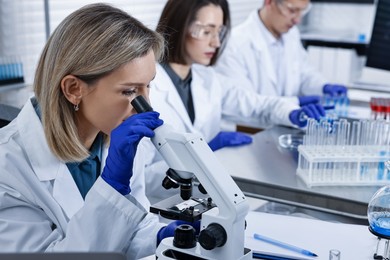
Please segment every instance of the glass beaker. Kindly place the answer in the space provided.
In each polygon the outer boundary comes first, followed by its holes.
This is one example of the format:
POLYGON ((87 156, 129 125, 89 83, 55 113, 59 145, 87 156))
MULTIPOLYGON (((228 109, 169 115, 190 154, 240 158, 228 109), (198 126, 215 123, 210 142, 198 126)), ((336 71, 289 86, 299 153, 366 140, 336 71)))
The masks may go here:
POLYGON ((335 249, 331 249, 329 252, 329 260, 340 260, 340 258, 341 252, 339 250, 335 249))

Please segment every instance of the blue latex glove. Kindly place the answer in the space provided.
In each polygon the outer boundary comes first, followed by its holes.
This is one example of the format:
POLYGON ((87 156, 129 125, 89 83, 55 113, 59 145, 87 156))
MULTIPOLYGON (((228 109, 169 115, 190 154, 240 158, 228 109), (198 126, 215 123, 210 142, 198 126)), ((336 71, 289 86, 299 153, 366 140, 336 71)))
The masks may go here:
POLYGON ((229 146, 237 146, 251 143, 253 139, 249 136, 245 134, 237 132, 224 132, 222 131, 217 134, 208 144, 213 151, 215 151, 224 147, 229 146))
POLYGON ((325 116, 325 111, 323 107, 321 105, 317 104, 311 104, 304 106, 300 109, 294 110, 290 113, 289 118, 291 122, 299 127, 303 127, 306 126, 308 117, 309 118, 313 118, 319 121, 321 117, 325 116))
POLYGON ((316 104, 320 103, 321 97, 316 95, 312 95, 308 96, 298 96, 299 104, 301 107, 305 105, 312 104, 316 104))
POLYGON ((200 232, 200 221, 197 221, 193 223, 188 222, 180 220, 177 220, 172 222, 166 226, 161 228, 157 234, 157 245, 159 245, 161 241, 165 238, 174 236, 174 232, 177 227, 183 224, 187 224, 193 226, 196 232, 196 234, 197 236, 200 232))
POLYGON ((347 89, 344 85, 336 84, 325 84, 323 88, 323 93, 326 94, 330 94, 328 95, 333 96, 346 95, 347 91, 347 89))
POLYGON ((110 145, 107 158, 106 163, 101 176, 106 182, 123 195, 126 195, 130 193, 130 179, 132 176, 133 162, 139 142, 144 136, 153 138, 154 134, 153 130, 157 127, 163 124, 163 121, 157 117, 159 117, 159 113, 155 112, 146 112, 144 113, 136 114, 130 117, 113 130, 112 131, 110 137, 110 145))

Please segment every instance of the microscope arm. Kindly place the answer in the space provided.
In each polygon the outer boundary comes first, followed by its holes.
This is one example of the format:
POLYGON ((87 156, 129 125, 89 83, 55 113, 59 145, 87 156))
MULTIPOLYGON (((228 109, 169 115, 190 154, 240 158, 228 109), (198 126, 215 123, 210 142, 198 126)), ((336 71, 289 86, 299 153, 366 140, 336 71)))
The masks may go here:
POLYGON ((201 254, 222 259, 239 259, 243 256, 244 244, 245 218, 249 210, 249 205, 244 195, 228 173, 223 167, 205 141, 201 136, 189 133, 177 133, 168 125, 164 124, 155 130, 155 135, 151 140, 170 168, 174 169, 183 179, 190 179, 194 174, 208 193, 217 207, 214 208, 202 214, 201 230, 205 228, 210 224, 215 223, 219 224, 225 229, 227 236, 226 244, 222 247, 215 250, 207 250, 201 254))

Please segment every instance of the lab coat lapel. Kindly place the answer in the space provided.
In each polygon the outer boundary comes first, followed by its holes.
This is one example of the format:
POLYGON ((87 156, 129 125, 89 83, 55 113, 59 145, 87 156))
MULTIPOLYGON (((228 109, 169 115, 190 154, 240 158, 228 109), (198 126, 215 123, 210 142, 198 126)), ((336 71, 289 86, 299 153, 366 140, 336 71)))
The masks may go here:
POLYGON ((258 15, 258 11, 253 11, 250 18, 251 19, 252 27, 254 31, 253 33, 254 37, 252 37, 252 45, 255 51, 256 59, 259 61, 255 64, 261 64, 262 68, 257 68, 260 70, 264 70, 266 73, 260 73, 261 76, 268 75, 266 77, 270 80, 276 90, 277 80, 272 58, 268 49, 265 38, 268 35, 263 34, 268 32, 262 31, 265 30, 264 25, 260 19, 258 15), (267 67, 262 65, 267 64, 267 67))
POLYGON ((67 216, 70 218, 83 206, 84 202, 82 197, 66 165, 61 163, 58 174, 54 180, 53 189, 53 196, 63 209, 67 216))
MULTIPOLYGON (((263 56, 261 58, 265 60, 265 64, 269 64, 269 66, 266 66, 264 69, 266 70, 266 74, 264 75, 268 75, 270 81, 275 89, 277 88, 277 80, 276 73, 274 69, 273 61, 269 51, 262 51, 259 56, 263 56)), ((262 64, 264 63, 260 63, 258 64, 262 64)))
POLYGON ((16 119, 18 120, 30 123, 28 124, 18 124, 19 130, 21 134, 21 138, 24 144, 26 150, 26 154, 37 176, 40 181, 52 180, 56 176, 59 169, 59 165, 60 163, 56 157, 52 154, 47 144, 43 128, 38 116, 37 116, 32 104, 29 100, 25 105, 21 111, 19 117, 16 119))
MULTIPOLYGON (((187 111, 176 89, 167 92, 167 102, 171 107, 172 105, 173 110, 175 110, 179 117, 182 119, 185 124, 187 128, 191 129, 192 127, 192 123, 190 119, 187 111)), ((173 88, 175 87, 173 86, 172 86, 173 88)), ((196 118, 196 113, 195 116, 196 118)))
MULTIPOLYGON (((285 83, 284 81, 285 86, 283 95, 288 96, 296 95, 294 89, 295 91, 297 84, 299 87, 300 83, 299 81, 300 79, 300 72, 298 68, 299 64, 299 61, 300 57, 297 57, 297 53, 295 53, 291 51, 284 51, 285 63, 283 66, 286 66, 286 64, 289 66, 288 69, 284 69, 285 72, 286 70, 285 79, 285 83)), ((284 34, 283 36, 282 34, 283 41, 287 46, 283 49, 287 50, 291 50, 298 49, 291 46, 292 42, 292 41, 288 39, 288 35, 284 34)))
MULTIPOLYGON (((201 129, 207 119, 211 115, 208 115, 208 111, 210 110, 210 106, 212 106, 211 101, 209 95, 210 91, 209 91, 204 88, 212 87, 211 82, 206 82, 205 84, 205 79, 198 74, 196 70, 197 65, 193 65, 192 73, 193 77, 191 87, 192 95, 194 102, 195 119, 194 124, 194 129, 201 129)), ((197 132, 199 131, 194 131, 197 132)))
POLYGON ((24 109, 21 112, 20 120, 27 121, 31 124, 19 124, 20 127, 21 137, 25 145, 27 155, 36 174, 38 179, 42 182, 53 181, 53 197, 59 204, 69 218, 71 218, 82 206, 84 202, 78 189, 70 173, 65 164, 60 161, 53 155, 48 146, 46 140, 41 122, 36 114, 31 102, 27 102, 24 109))
POLYGON ((262 70, 265 72, 259 74, 269 79, 275 89, 277 84, 276 73, 274 69, 274 63, 269 51, 268 52, 268 47, 264 41, 264 39, 258 38, 253 44, 255 51, 254 53, 257 60, 256 64, 261 64, 262 68, 257 69, 262 70), (267 67, 262 65, 267 64, 267 67))
POLYGON ((104 144, 104 149, 102 151, 102 159, 100 173, 101 175, 104 168, 106 163, 106 159, 108 155, 108 146, 107 148, 104 144))
MULTIPOLYGON (((157 65, 158 74, 155 80, 160 83, 156 85, 156 90, 161 92, 165 96, 165 100, 170 107, 171 105, 173 111, 180 117, 185 124, 188 129, 193 129, 192 123, 188 115, 188 113, 175 87, 172 81, 161 65, 157 65)), ((195 116, 196 118, 196 113, 195 116)))

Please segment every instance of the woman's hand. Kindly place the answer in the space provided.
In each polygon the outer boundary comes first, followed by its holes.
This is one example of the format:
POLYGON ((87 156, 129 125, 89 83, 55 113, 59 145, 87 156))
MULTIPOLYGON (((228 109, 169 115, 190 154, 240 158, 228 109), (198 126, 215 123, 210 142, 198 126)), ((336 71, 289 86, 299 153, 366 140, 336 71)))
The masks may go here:
POLYGON ((107 159, 106 160, 106 164, 101 176, 106 182, 123 195, 126 195, 130 193, 130 179, 132 176, 133 163, 138 144, 143 137, 154 137, 154 129, 162 125, 163 121, 159 117, 159 113, 155 112, 146 112, 144 113, 136 114, 130 117, 111 132, 110 141, 110 145, 107 159))

